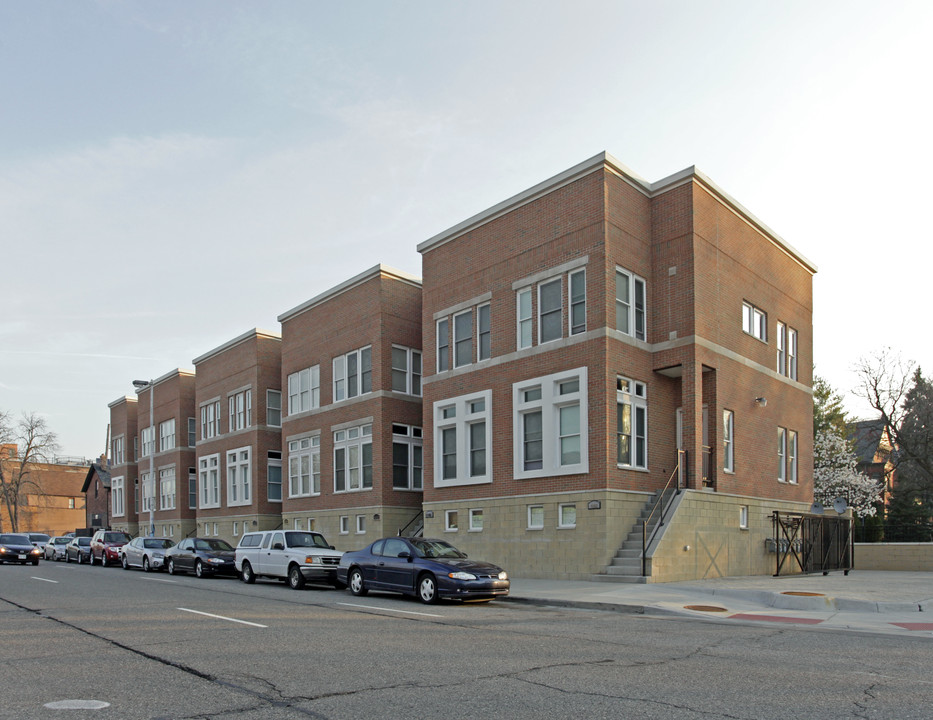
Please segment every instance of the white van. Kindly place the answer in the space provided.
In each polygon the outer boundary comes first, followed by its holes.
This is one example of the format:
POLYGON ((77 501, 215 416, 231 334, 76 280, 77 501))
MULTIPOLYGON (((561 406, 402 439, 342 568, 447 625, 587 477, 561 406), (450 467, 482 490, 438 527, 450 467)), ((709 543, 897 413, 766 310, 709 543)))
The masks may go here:
POLYGON ((287 580, 292 589, 301 589, 307 580, 313 580, 330 583, 337 587, 344 587, 336 579, 336 570, 343 553, 334 549, 320 533, 291 530, 275 530, 246 533, 241 539, 235 551, 235 566, 243 582, 252 584, 258 576, 287 580))

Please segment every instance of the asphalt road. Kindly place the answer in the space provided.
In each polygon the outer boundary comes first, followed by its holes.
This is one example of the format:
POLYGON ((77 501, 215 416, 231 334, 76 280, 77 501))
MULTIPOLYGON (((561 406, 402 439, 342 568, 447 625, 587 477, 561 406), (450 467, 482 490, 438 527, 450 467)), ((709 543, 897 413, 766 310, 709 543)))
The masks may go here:
POLYGON ((0 718, 238 718, 614 718, 929 718, 933 712, 933 644, 929 639, 722 623, 498 602, 428 606, 389 594, 355 598, 346 592, 310 585, 300 592, 267 580, 249 586, 232 579, 205 579, 44 562, 37 566, 0 566, 0 718), (108 704, 100 709, 51 709, 46 704, 75 702, 108 704))

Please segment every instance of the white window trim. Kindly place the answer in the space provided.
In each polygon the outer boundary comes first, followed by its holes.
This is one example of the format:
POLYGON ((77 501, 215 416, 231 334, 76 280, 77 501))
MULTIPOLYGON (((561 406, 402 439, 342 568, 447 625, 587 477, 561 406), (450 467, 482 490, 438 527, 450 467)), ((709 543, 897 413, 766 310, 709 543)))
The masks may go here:
POLYGON ((544 530, 544 505, 529 505, 526 510, 527 514, 527 523, 526 530, 544 530), (538 510, 541 509, 541 522, 538 524, 533 524, 532 518, 534 510, 538 510))
POLYGON ((246 506, 251 505, 253 496, 252 487, 252 455, 251 446, 244 446, 226 451, 225 456, 227 503, 228 507, 246 506), (235 473, 230 473, 232 468, 235 473), (241 456, 245 454, 245 459, 241 456))
POLYGON ((357 514, 356 517, 356 534, 361 535, 366 534, 366 514, 357 514))
POLYGON ((576 503, 560 503, 558 507, 558 529, 574 529, 577 527, 576 518, 576 503), (563 520, 564 508, 574 508, 574 523, 564 523, 563 520))
POLYGON ((287 402, 287 415, 291 416, 317 409, 320 405, 320 365, 314 365, 288 375, 286 384, 287 402))
POLYGON ((198 468, 199 502, 199 508, 219 508, 221 503, 220 498, 220 475, 219 452, 199 458, 198 468))
MULTIPOLYGON (((626 301, 629 331, 622 330, 617 327, 617 322, 612 323, 617 331, 641 341, 647 341, 648 301, 648 292, 646 279, 620 266, 616 266, 616 275, 621 274, 627 276, 629 280, 629 295, 626 301), (644 306, 641 311, 642 325, 643 329, 640 334, 637 329, 638 312, 636 306, 636 287, 639 282, 642 286, 644 297, 644 306)), ((613 291, 616 307, 619 302, 616 282, 613 291)))
POLYGON ((288 488, 287 498, 320 496, 320 446, 321 438, 318 433, 307 437, 294 439, 288 442, 288 470, 287 477, 283 477, 283 483, 287 482, 288 488), (304 456, 308 456, 308 492, 302 492, 301 471, 301 463, 304 456), (293 484, 292 479, 298 477, 297 492, 293 492, 293 484), (293 467, 297 463, 298 474, 293 474, 293 467), (317 473, 315 473, 315 458, 317 462, 317 473))
POLYGON ((452 315, 451 319, 452 341, 450 345, 452 365, 454 369, 474 364, 474 317, 473 308, 470 308, 452 315), (470 322, 464 325, 470 334, 465 337, 460 337, 457 333, 458 323, 458 319, 469 315, 470 322), (462 362, 459 361, 458 352, 458 344, 466 341, 469 347, 468 358, 462 362))
POLYGON ((492 483, 492 390, 485 390, 480 392, 434 402, 433 409, 434 437, 434 487, 446 487, 492 483), (485 422, 485 474, 470 476, 470 459, 469 426, 478 422, 485 422), (456 456, 457 470, 456 477, 451 479, 443 479, 442 430, 454 428, 456 433, 456 456), (483 400, 484 410, 471 413, 471 404, 483 400), (447 408, 453 408, 456 416, 449 418, 444 418, 443 411, 447 408))
POLYGON ((468 526, 468 532, 482 532, 484 528, 484 508, 470 508, 468 512, 469 521, 468 526), (477 516, 483 519, 481 521, 478 528, 474 522, 474 518, 477 516))
POLYGON ((587 367, 582 367, 527 380, 513 384, 513 472, 516 479, 526 479, 561 475, 584 474, 588 472, 588 412, 587 367), (580 463, 560 466, 559 421, 559 411, 561 407, 579 403, 580 421, 580 463), (544 449, 542 460, 542 468, 531 470, 524 469, 522 421, 522 415, 541 409, 542 417, 542 438, 544 449), (559 384, 577 378, 579 382, 579 392, 567 395, 559 395, 559 384), (523 400, 523 390, 541 386, 541 400, 528 401, 523 400))
MULTIPOLYGON (((622 376, 618 376, 617 381, 617 388, 620 381, 628 382, 629 390, 623 390, 617 389, 617 404, 629 404, 632 422, 631 451, 632 462, 627 463, 619 462, 617 448, 617 467, 627 469, 648 470, 648 450, 649 446, 648 429, 648 411, 647 388, 646 383, 622 376), (644 463, 639 464, 637 460, 637 443, 638 439, 637 432, 637 409, 644 410, 644 463), (636 388, 633 393, 631 387, 636 388), (637 392, 640 387, 642 392, 637 392)), ((618 438, 618 427, 616 430, 618 438)))
POLYGON ((568 309, 567 318, 567 336, 570 337, 577 334, 585 333, 587 328, 587 317, 586 319, 587 303, 586 268, 582 268, 568 273, 567 292, 567 305, 568 309), (583 296, 582 300, 584 320, 583 318, 583 328, 574 332, 573 327, 573 313, 574 303, 572 294, 573 290, 573 281, 575 277, 581 275, 583 278, 583 296))
POLYGON ((391 387, 393 392, 420 397, 422 393, 423 371, 423 358, 420 350, 396 344, 392 344, 391 349, 391 387), (406 365, 405 369, 396 367, 394 357, 396 350, 405 351, 406 365), (394 376, 396 372, 405 372, 405 388, 401 390, 395 388, 394 376), (415 372, 414 366, 416 357, 420 372, 415 372))
POLYGON ((536 319, 538 343, 540 345, 561 340, 564 336, 563 331, 564 325, 563 321, 564 299, 564 284, 562 274, 553 278, 549 278, 538 283, 536 287, 537 308, 536 319), (541 293, 543 287, 555 283, 559 285, 558 295, 560 302, 556 312, 561 316, 558 322, 558 326, 561 331, 558 337, 552 338, 548 340, 542 340, 543 334, 543 321, 541 293))
POLYGON ((333 493, 338 494, 373 491, 375 483, 375 477, 373 465, 369 465, 371 474, 369 486, 365 485, 364 447, 370 445, 371 463, 374 462, 374 453, 371 422, 334 431, 333 454, 333 493), (350 472, 352 468, 349 462, 350 449, 358 447, 358 486, 350 487, 350 472), (338 450, 343 450, 346 464, 343 489, 337 490, 337 458, 338 450), (338 439, 339 434, 343 434, 343 439, 338 439), (356 430, 355 437, 350 437, 356 430))
POLYGON ((476 307, 476 363, 485 362, 491 358, 492 330, 491 303, 487 302, 481 304, 476 307), (488 331, 485 333, 482 332, 481 318, 485 309, 488 319, 488 331), (487 352, 484 356, 482 346, 482 338, 484 334, 489 336, 489 347, 487 352))
POLYGON ((177 501, 177 480, 174 466, 159 469, 159 510, 175 510, 177 501), (167 486, 170 486, 171 492, 167 494, 166 492, 167 486))
POLYGON ((332 402, 336 403, 354 399, 371 393, 373 382, 372 346, 368 345, 332 358, 332 402), (350 357, 356 357, 356 377, 357 383, 356 392, 351 395, 349 384, 350 379, 349 366, 350 357), (363 358, 367 350, 370 358, 369 374, 370 386, 368 390, 363 390, 363 378, 364 374, 363 363, 363 358), (342 387, 342 397, 338 397, 338 387, 342 387))
POLYGON ((266 426, 280 428, 282 420, 282 393, 280 390, 270 389, 266 389, 266 426), (276 410, 274 403, 270 402, 271 398, 278 396, 278 411, 279 419, 278 423, 270 422, 270 412, 276 410))
POLYGON ((739 507, 739 528, 743 530, 747 530, 749 526, 748 525, 748 520, 749 506, 745 505, 739 507))
POLYGON ((734 411, 727 409, 723 409, 723 471, 729 473, 734 473, 735 469, 735 438, 734 411))
POLYGON ((404 491, 423 492, 424 482, 424 470, 423 439, 422 427, 412 426, 399 423, 393 423, 392 446, 392 489, 396 491, 404 491), (406 487, 398 487, 395 483, 395 458, 394 453, 396 444, 405 445, 407 450, 406 487), (415 487, 415 448, 421 448, 421 469, 420 484, 415 487), (405 428, 405 434, 395 430, 405 428))
POLYGON ((344 515, 339 517, 339 535, 349 535, 349 515, 344 515))
POLYGON ((125 476, 119 476, 113 478, 111 482, 111 512, 114 517, 121 517, 125 515, 125 476))
POLYGON ((767 324, 767 313, 751 303, 747 301, 743 301, 742 318, 742 328, 745 333, 763 342, 767 343, 768 339, 767 324))
POLYGON ((445 526, 445 532, 451 533, 455 533, 459 531, 459 510, 445 510, 444 520, 445 526), (451 521, 452 516, 455 520, 452 525, 451 521))
POLYGON ((519 350, 530 348, 534 345, 534 311, 532 301, 532 287, 520 288, 516 293, 516 348, 519 350), (523 317, 521 308, 523 295, 528 298, 528 315, 523 317), (522 323, 526 323, 529 330, 527 342, 523 341, 522 334, 522 323))
POLYGON ((435 327, 436 368, 438 373, 442 372, 446 372, 451 369, 453 360, 451 350, 452 345, 451 326, 450 319, 447 317, 437 319, 435 327), (446 344, 441 345, 441 327, 446 326, 446 344), (442 361, 442 349, 446 349, 446 361, 442 361))

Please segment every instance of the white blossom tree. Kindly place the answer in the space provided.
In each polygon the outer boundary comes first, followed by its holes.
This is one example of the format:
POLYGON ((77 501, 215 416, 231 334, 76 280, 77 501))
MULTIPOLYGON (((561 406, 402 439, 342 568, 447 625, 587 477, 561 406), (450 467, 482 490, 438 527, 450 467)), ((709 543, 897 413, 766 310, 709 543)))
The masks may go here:
POLYGON ((884 484, 875 481, 856 470, 857 458, 851 451, 845 438, 830 427, 817 433, 814 443, 814 499, 825 505, 830 505, 837 497, 844 497, 856 516, 861 517, 870 517, 876 515, 876 504, 880 501, 884 484))

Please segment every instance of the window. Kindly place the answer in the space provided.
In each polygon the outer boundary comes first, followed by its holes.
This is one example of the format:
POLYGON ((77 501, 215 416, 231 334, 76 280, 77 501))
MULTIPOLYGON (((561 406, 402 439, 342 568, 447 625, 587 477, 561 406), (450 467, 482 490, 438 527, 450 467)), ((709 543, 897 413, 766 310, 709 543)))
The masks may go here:
POLYGON ((196 425, 196 418, 190 417, 192 418, 188 418, 188 447, 195 447, 197 438, 196 425))
POLYGON ((367 424, 334 432, 334 492, 342 492, 366 490, 373 488, 372 461, 372 426, 367 424))
POLYGON ((471 310, 453 316, 454 328, 454 367, 460 367, 472 363, 473 329, 473 312, 471 310))
POLYGON ((220 507, 220 501, 219 453, 214 455, 206 456, 199 459, 199 479, 201 491, 201 508, 220 507))
POLYGON ((786 482, 787 446, 786 429, 778 426, 778 482, 786 482))
POLYGON ((249 504, 251 500, 251 447, 245 447, 226 452, 227 490, 227 505, 232 506, 249 504))
POLYGON ((399 424, 393 424, 393 488, 401 490, 423 490, 423 461, 422 428, 399 424))
POLYGON ((576 527, 576 508, 575 504, 561 504, 559 507, 559 515, 558 526, 559 528, 568 529, 576 527))
POLYGON ((617 377, 617 462, 619 466, 640 469, 647 469, 647 404, 645 384, 622 377, 617 377))
POLYGON ((639 340, 646 340, 646 285, 644 279, 626 270, 616 267, 616 329, 639 340))
POLYGON ((121 435, 113 438, 111 445, 112 446, 111 455, 114 466, 124 465, 126 460, 125 453, 125 437, 121 435))
POLYGON ((339 534, 349 534, 349 516, 339 516, 339 534))
POLYGON ((797 379, 797 331, 787 326, 782 322, 778 322, 776 328, 777 356, 777 372, 792 379, 797 379))
POLYGON ((251 426, 252 396, 252 391, 248 389, 236 393, 228 397, 229 412, 229 422, 228 431, 242 430, 251 426))
POLYGON ((238 521, 234 521, 233 524, 233 531, 232 533, 234 537, 240 536, 239 535, 239 525, 238 521))
POLYGON ((155 494, 154 483, 149 473, 144 473, 140 475, 140 482, 142 489, 142 512, 145 513, 155 510, 155 494))
POLYGON ((188 505, 189 509, 196 509, 197 507, 198 494, 197 483, 197 472, 196 468, 189 468, 188 473, 188 505))
POLYGON ((562 309, 562 279, 558 278, 538 285, 538 331, 539 345, 562 337, 561 319, 562 309))
POLYGON ((124 477, 116 477, 112 479, 111 486, 112 515, 116 517, 125 515, 125 481, 124 477))
POLYGON ((445 532, 454 532, 458 531, 458 510, 445 510, 445 532))
POLYGON ((491 358, 491 329, 490 306, 488 303, 478 307, 477 312, 477 334, 478 338, 477 351, 477 361, 482 361, 491 358))
POLYGON ((175 448, 175 419, 173 418, 169 420, 161 422, 159 427, 160 431, 160 451, 162 452, 171 450, 175 448))
POLYGON ((266 390, 266 425, 273 427, 281 427, 281 391, 277 390, 266 390))
POLYGON ((152 454, 154 454, 154 428, 151 426, 143 428, 140 434, 141 438, 142 457, 147 457, 152 454))
POLYGON ((530 478, 554 475, 584 473, 588 471, 587 434, 587 395, 586 391, 587 369, 583 367, 513 384, 513 400, 514 472, 516 478, 530 478))
POLYGON ((744 505, 739 507, 739 525, 740 529, 748 529, 748 505, 744 505))
POLYGON ((778 427, 778 482, 797 483, 797 432, 778 427))
POLYGON ((209 439, 221 434, 220 427, 220 400, 215 400, 201 406, 201 439, 209 439))
POLYGON ((160 510, 171 510, 175 508, 176 498, 176 486, 175 469, 172 467, 159 470, 160 494, 160 510))
POLYGON ((366 347, 337 357, 333 361, 333 401, 338 402, 372 392, 371 347, 366 347))
POLYGON ((527 507, 527 529, 531 530, 544 529, 544 508, 540 505, 532 505, 527 507))
POLYGON ((777 368, 777 372, 786 376, 786 328, 785 324, 781 322, 777 322, 776 329, 776 346, 777 368))
POLYGON ((798 335, 796 330, 788 327, 787 344, 788 361, 787 364, 787 376, 795 380, 797 379, 797 341, 798 335))
POLYGON ((449 320, 445 318, 437 321, 437 372, 446 371, 450 369, 450 355, 449 320))
POLYGON ((447 486, 491 482, 492 478, 489 459, 487 454, 492 445, 491 428, 491 391, 487 390, 479 393, 441 401, 434 403, 435 469, 435 486, 447 486))
POLYGON ((734 413, 730 410, 723 410, 723 470, 727 472, 734 472, 734 413))
POLYGON ((422 360, 420 351, 400 346, 392 346, 392 391, 418 396, 421 395, 422 360))
POLYGON ((134 511, 137 515, 139 512, 139 478, 134 483, 134 511))
POLYGON ((522 349, 531 347, 533 342, 532 333, 532 290, 530 288, 521 290, 517 294, 517 348, 522 349))
POLYGON ((320 494, 320 435, 312 436, 290 441, 288 461, 289 471, 289 497, 298 497, 320 494))
POLYGON ((767 341, 767 315, 761 310, 747 302, 743 302, 743 331, 748 334, 762 341, 767 341))
POLYGON ((267 500, 270 502, 282 502, 282 457, 281 452, 275 451, 269 451, 267 455, 267 500))
POLYGON ((365 524, 366 516, 364 515, 356 515, 356 534, 365 534, 366 530, 365 524))
POLYGON ((586 331, 586 301, 585 268, 577 271, 570 273, 569 278, 570 309, 569 318, 569 331, 570 335, 582 333, 586 331))
POLYGON ((469 532, 478 532, 483 530, 484 520, 484 513, 483 509, 469 509, 469 532))
POLYGON ((320 374, 319 365, 310 367, 289 375, 287 380, 288 396, 288 414, 292 415, 318 408, 320 404, 320 374))

